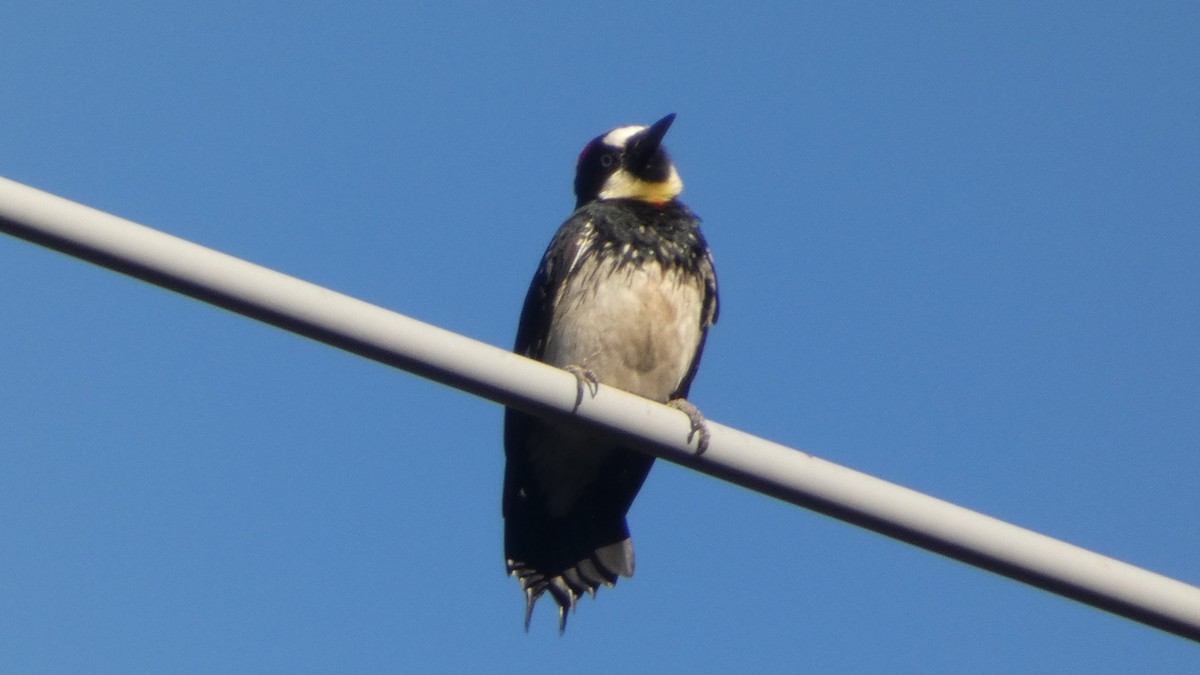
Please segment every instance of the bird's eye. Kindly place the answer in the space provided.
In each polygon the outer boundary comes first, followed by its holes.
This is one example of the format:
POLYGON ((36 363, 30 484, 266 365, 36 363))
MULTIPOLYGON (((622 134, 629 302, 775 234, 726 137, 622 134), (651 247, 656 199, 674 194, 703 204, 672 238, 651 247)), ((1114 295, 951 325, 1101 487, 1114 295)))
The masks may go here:
POLYGON ((614 164, 615 158, 613 154, 609 153, 603 153, 600 158, 600 163, 603 168, 609 168, 614 164))

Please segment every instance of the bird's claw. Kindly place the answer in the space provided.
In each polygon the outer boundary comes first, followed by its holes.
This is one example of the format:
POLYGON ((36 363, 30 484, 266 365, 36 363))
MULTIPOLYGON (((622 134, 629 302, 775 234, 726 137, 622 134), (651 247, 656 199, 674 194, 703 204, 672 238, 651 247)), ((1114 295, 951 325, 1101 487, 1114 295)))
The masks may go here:
POLYGON ((577 411, 583 402, 584 392, 586 388, 591 397, 595 397, 598 393, 599 381, 597 375, 593 371, 582 366, 571 364, 563 369, 575 376, 577 383, 577 387, 576 398, 573 411, 577 411))
POLYGON ((698 436, 696 454, 698 456, 703 454, 707 449, 710 439, 710 435, 705 418, 698 408, 682 397, 669 401, 667 405, 680 411, 687 415, 691 424, 691 429, 686 440, 690 443, 694 435, 698 436))

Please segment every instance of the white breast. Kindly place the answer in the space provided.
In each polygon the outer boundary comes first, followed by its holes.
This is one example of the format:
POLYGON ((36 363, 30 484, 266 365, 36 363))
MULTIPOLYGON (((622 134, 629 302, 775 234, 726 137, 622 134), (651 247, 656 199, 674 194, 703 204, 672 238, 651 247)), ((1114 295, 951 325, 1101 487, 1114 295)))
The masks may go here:
POLYGON ((666 402, 684 379, 700 341, 704 291, 701 281, 676 270, 666 271, 656 262, 639 265, 624 265, 614 271, 612 258, 600 262, 589 255, 571 274, 561 290, 547 340, 544 360, 557 366, 580 365, 594 372, 601 382, 661 402, 666 402))
MULTIPOLYGON (((684 379, 700 341, 704 291, 701 281, 677 272, 664 272, 659 264, 627 265, 614 271, 611 260, 599 263, 590 255, 573 270, 559 295, 542 360, 557 366, 578 365, 593 371, 602 383, 665 403, 684 379)), ((559 517, 569 513, 612 450, 610 442, 572 425, 546 423, 536 425, 529 443, 531 464, 543 489, 548 512, 559 517)))

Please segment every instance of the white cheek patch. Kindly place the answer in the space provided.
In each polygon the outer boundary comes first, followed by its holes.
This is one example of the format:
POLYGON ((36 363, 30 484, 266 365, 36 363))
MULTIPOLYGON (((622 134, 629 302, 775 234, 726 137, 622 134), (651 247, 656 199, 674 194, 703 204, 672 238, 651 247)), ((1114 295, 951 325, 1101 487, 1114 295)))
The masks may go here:
POLYGON ((635 199, 655 203, 667 202, 678 196, 683 191, 683 183, 676 169, 672 165, 670 173, 666 180, 659 182, 650 182, 639 179, 624 169, 619 170, 612 174, 605 182, 598 196, 602 199, 617 199, 622 198, 635 199))

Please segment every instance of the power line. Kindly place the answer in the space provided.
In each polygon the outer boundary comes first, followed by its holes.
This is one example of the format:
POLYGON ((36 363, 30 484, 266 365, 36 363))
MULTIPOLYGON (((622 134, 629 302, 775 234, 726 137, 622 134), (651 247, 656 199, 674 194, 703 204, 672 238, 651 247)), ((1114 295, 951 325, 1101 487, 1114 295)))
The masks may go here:
POLYGON ((537 415, 568 417, 618 437, 633 447, 734 483, 1169 632, 1200 643, 1200 588, 1177 581, 710 421, 709 450, 697 457, 687 441, 691 425, 684 413, 603 385, 575 411, 577 381, 568 373, 365 302, 0 177, 0 230, 16 236, 360 355, 537 415))

